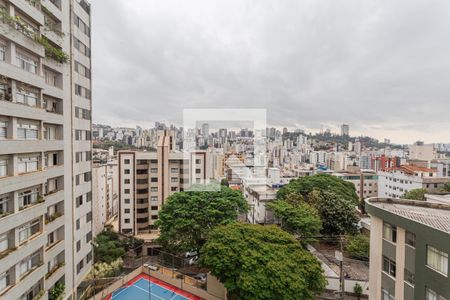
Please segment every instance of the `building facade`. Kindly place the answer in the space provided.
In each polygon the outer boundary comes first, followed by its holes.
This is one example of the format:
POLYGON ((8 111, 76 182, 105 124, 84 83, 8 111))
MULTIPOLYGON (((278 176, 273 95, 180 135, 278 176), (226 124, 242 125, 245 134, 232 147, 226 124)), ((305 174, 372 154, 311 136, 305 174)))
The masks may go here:
POLYGON ((83 291, 79 286, 92 265, 91 160, 91 102, 90 5, 83 0, 50 0, 36 1, 14 0, 0 0, 0 299, 30 299, 42 295, 45 299, 57 283, 65 285, 64 298, 76 299, 83 291))
POLYGON ((448 256, 450 252, 450 206, 422 201, 418 201, 378 198, 366 199, 366 210, 371 216, 370 241, 370 293, 369 298, 376 300, 385 299, 394 300, 441 300, 450 299, 450 281, 448 272, 449 266, 448 256))
POLYGON ((439 192, 446 184, 450 183, 450 177, 438 177, 436 169, 427 168, 410 165, 404 165, 399 167, 386 170, 386 171, 379 172, 378 195, 380 197, 385 197, 400 198, 407 192, 414 189, 425 189, 429 192, 439 192))
POLYGON ((186 190, 194 183, 207 183, 211 176, 211 169, 208 164, 207 151, 196 151, 188 154, 174 150, 169 136, 161 136, 158 143, 157 152, 118 151, 119 179, 119 232, 126 234, 134 234, 147 233, 156 228, 154 224, 158 218, 158 213, 167 198, 174 193, 186 190))

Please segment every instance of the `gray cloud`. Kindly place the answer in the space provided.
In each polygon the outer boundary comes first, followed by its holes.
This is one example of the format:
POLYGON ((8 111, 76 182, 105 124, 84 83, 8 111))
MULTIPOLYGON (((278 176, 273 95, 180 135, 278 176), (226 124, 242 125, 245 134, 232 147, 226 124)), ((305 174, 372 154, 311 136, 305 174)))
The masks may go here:
POLYGON ((209 108, 226 107, 267 108, 269 124, 277 126, 317 129, 323 126, 337 126, 343 122, 351 124, 354 133, 370 134, 379 138, 387 137, 399 142, 411 142, 417 139, 440 142, 450 141, 450 100, 450 17, 450 2, 445 0, 370 0, 366 1, 292 0, 225 1, 205 0, 178 1, 134 0, 130 1, 108 0, 92 0, 93 38, 94 121, 116 125, 149 125, 155 121, 181 122, 183 108, 209 108))

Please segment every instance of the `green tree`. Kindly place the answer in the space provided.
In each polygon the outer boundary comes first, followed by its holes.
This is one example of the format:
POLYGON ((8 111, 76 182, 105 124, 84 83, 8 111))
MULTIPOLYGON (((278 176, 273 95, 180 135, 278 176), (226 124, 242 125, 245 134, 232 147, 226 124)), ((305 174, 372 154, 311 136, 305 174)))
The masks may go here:
POLYGON ((120 239, 118 234, 112 231, 106 230, 98 235, 95 239, 94 244, 94 254, 96 261, 110 263, 116 260, 125 254, 126 251, 122 241, 120 239))
POLYGON ((51 290, 50 288, 49 295, 49 300, 60 300, 64 294, 65 290, 65 286, 64 283, 57 282, 51 290))
MULTIPOLYGON (((159 219, 156 224, 160 230, 160 234, 158 241, 166 250, 175 252, 186 251, 193 249, 200 249, 205 242, 209 232, 214 226, 225 224, 236 221, 240 213, 247 212, 248 208, 247 202, 239 191, 235 191, 222 185, 217 191, 192 191, 175 193, 169 197, 159 213, 159 219)), ((193 189, 199 189, 194 186, 193 189)))
POLYGON ((369 258, 370 242, 368 237, 362 234, 360 234, 349 237, 345 249, 349 254, 351 258, 362 260, 368 260, 369 258))
POLYGON ((322 233, 328 235, 352 234, 356 232, 356 226, 359 220, 353 203, 345 200, 342 196, 337 195, 331 192, 314 190, 307 198, 310 202, 318 211, 322 221, 322 233))
POLYGON ((220 184, 223 186, 229 187, 229 183, 227 178, 224 178, 222 179, 220 184))
MULTIPOLYGON (((295 235, 304 236, 314 236, 319 234, 322 227, 322 223, 317 210, 309 204, 300 202, 296 206, 286 200, 278 200, 268 204, 267 208, 272 211, 277 218, 281 220, 281 228, 295 235)), ((306 242, 311 239, 305 239, 306 242)))
POLYGON ((358 300, 360 300, 361 297, 363 293, 363 289, 361 285, 358 283, 356 283, 353 288, 354 293, 357 297, 358 300))
POLYGON ((277 192, 277 199, 285 199, 288 194, 293 193, 299 194, 308 202, 308 198, 311 192, 315 190, 318 190, 322 192, 330 192, 335 194, 342 199, 354 204, 357 205, 359 201, 359 197, 356 193, 354 184, 340 178, 326 174, 318 174, 313 176, 301 177, 291 181, 277 192))
POLYGON ((450 192, 450 183, 446 183, 448 184, 444 184, 444 185, 441 190, 441 191, 445 193, 450 192))
POLYGON ((427 190, 425 189, 412 189, 404 194, 402 197, 404 199, 414 200, 418 200, 422 201, 426 200, 425 195, 427 192, 427 190))
POLYGON ((276 226, 263 226, 236 222, 226 225, 218 226, 210 232, 208 240, 201 250, 200 265, 209 268, 213 274, 224 284, 227 289, 229 299, 247 300, 298 299, 312 299, 324 289, 326 282, 324 278, 320 264, 312 254, 301 247, 298 242, 288 233, 276 226))

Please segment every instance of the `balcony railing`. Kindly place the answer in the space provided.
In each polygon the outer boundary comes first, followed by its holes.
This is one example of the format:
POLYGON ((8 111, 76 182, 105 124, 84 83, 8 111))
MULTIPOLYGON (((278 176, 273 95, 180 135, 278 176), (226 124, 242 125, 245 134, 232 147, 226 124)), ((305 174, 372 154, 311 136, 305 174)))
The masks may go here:
POLYGON ((63 262, 61 262, 56 265, 45 275, 45 279, 47 279, 51 277, 54 273, 64 266, 65 266, 65 263, 63 262))
POLYGON ((37 199, 37 201, 20 207, 19 210, 20 211, 24 210, 25 209, 29 208, 38 204, 45 202, 45 198, 42 196, 38 196, 37 199))
POLYGON ((49 216, 46 216, 45 220, 45 224, 46 224, 50 223, 54 221, 58 218, 64 215, 60 212, 56 212, 49 216))

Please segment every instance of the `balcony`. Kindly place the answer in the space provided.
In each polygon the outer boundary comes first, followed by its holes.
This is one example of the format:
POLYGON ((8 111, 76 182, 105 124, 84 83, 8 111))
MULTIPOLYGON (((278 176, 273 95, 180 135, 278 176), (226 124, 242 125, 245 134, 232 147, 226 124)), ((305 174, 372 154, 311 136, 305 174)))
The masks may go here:
POLYGON ((8 270, 16 264, 21 261, 35 252, 40 248, 44 247, 46 240, 46 235, 41 232, 31 237, 26 241, 13 250, 6 256, 2 260, 1 258, 0 270, 2 273, 7 270, 8 270))
MULTIPOLYGON (((39 87, 43 87, 45 82, 44 83, 44 78, 34 73, 29 72, 15 65, 9 63, 5 61, 0 61, 0 71, 1 75, 11 78, 15 80, 23 82, 33 86, 39 87)), ((0 30, 1 28, 1 23, 0 24, 0 30)), ((58 97, 61 98, 63 97, 58 97)))
POLYGON ((10 214, 0 218, 0 227, 3 233, 4 232, 11 230, 22 224, 29 222, 45 214, 46 208, 43 201, 42 203, 38 203, 34 205, 21 210, 14 213, 10 213, 10 214))
POLYGON ((56 230, 62 226, 64 226, 65 220, 64 215, 61 215, 61 216, 48 223, 46 221, 45 230, 47 232, 52 232, 56 230))
POLYGON ((62 47, 63 43, 63 38, 62 34, 61 36, 54 32, 49 30, 45 30, 42 32, 42 36, 43 35, 47 38, 52 42, 60 47, 62 47))
POLYGON ((58 113, 48 112, 44 109, 39 107, 34 107, 8 101, 0 101, 0 111, 8 111, 8 115, 15 117, 30 119, 40 120, 44 121, 48 123, 57 124, 64 124, 63 115, 58 113))
POLYGON ((27 290, 32 286, 33 286, 43 278, 45 273, 45 266, 42 264, 31 271, 17 283, 8 289, 2 294, 0 296, 1 299, 20 299, 23 293, 27 290))
POLYGON ((10 0, 10 2, 22 11, 40 25, 44 25, 44 16, 40 8, 38 0, 34 2, 36 3, 35 5, 32 1, 22 0, 10 0))
POLYGON ((46 282, 46 286, 50 287, 54 285, 64 274, 65 272, 65 267, 64 269, 65 263, 62 262, 57 265, 45 275, 46 282))
POLYGON ((45 57, 45 52, 44 47, 33 40, 29 37, 18 31, 14 28, 0 21, 0 27, 2 34, 3 35, 8 39, 9 39, 15 43, 27 49, 37 55, 41 57, 45 57))
POLYGON ((31 151, 36 152, 59 151, 64 150, 64 140, 2 140, 2 145, 0 148, 0 155, 4 155, 13 153, 17 154, 24 153, 28 153, 31 151))
POLYGON ((45 200, 46 206, 51 206, 55 204, 64 200, 64 191, 63 189, 59 189, 61 190, 52 191, 46 194, 45 196, 45 200))
POLYGON ((56 256, 60 254, 65 249, 64 240, 59 240, 49 245, 45 250, 46 256, 45 254, 46 259, 55 257, 56 256))

